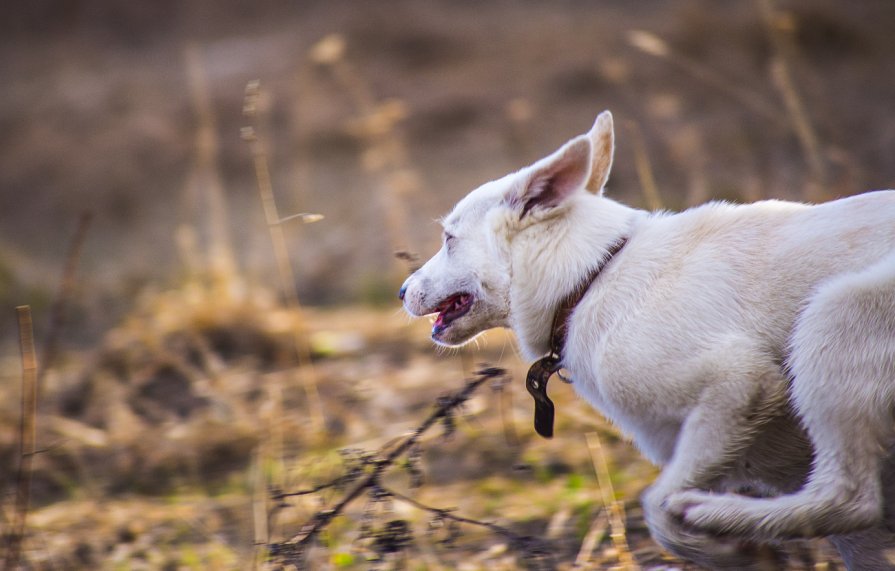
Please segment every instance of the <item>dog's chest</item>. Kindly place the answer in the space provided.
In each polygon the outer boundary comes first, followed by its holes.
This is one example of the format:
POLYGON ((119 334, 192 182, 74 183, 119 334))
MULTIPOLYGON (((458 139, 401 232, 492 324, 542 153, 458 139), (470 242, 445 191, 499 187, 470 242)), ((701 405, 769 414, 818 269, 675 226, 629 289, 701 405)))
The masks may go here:
POLYGON ((630 288, 616 287, 596 291, 582 302, 572 319, 565 351, 565 364, 571 374, 576 391, 631 438, 651 461, 662 464, 670 458, 682 423, 699 399, 702 384, 694 362, 700 340, 684 335, 674 322, 676 300, 671 297, 640 295, 630 288), (665 306, 665 311, 654 311, 657 305, 665 306))
POLYGON ((575 352, 570 352, 567 362, 576 392, 630 437, 646 456, 655 463, 664 464, 671 456, 683 421, 698 399, 687 388, 690 384, 686 378, 674 379, 675 372, 660 368, 653 369, 631 360, 615 359, 604 354, 592 353, 581 359, 574 358, 575 352))

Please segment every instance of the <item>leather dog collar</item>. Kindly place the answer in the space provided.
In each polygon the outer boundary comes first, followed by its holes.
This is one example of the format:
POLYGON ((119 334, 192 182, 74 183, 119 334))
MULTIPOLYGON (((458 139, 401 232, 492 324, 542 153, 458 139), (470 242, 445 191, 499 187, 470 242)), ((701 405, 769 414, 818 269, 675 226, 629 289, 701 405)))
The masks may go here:
POLYGON ((526 377, 526 388, 535 401, 534 426, 537 433, 545 438, 552 438, 555 413, 555 406, 547 394, 547 385, 551 376, 562 368, 563 353, 567 337, 570 318, 572 313, 598 276, 627 243, 627 237, 622 237, 611 246, 601 263, 571 292, 560 303, 553 317, 549 345, 551 353, 532 364, 526 377))

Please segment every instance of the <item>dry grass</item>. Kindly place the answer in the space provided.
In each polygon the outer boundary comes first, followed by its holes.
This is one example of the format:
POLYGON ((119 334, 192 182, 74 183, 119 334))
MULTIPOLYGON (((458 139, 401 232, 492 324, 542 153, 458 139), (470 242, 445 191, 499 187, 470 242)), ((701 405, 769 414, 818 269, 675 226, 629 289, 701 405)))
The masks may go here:
MULTIPOLYGON (((247 289, 221 297, 219 289, 195 283, 140 299, 136 311, 88 355, 69 355, 47 379, 37 448, 48 448, 35 461, 33 504, 24 543, 23 559, 36 568, 163 568, 213 569, 268 568, 255 543, 287 540, 316 512, 339 497, 336 491, 273 501, 270 490, 295 491, 329 481, 344 470, 343 449, 389 449, 426 415, 439 394, 462 387, 463 369, 454 356, 435 356, 425 337, 426 323, 410 324, 391 309, 348 308, 324 311, 310 309, 300 317, 262 289, 247 289), (293 372, 291 330, 299 318, 307 320, 328 421, 325 433, 315 434, 304 414, 305 392, 293 372)), ((411 475, 399 467, 382 479, 385 486, 434 508, 457 508, 459 516, 495 523, 515 533, 550 540, 559 569, 587 560, 591 568, 676 565, 650 542, 635 500, 656 473, 567 388, 553 391, 558 409, 557 438, 549 442, 533 435, 531 402, 515 389, 525 373, 502 332, 489 333, 478 357, 509 369, 512 381, 501 392, 479 391, 468 401, 449 439, 434 433, 420 441, 421 487, 409 487, 411 475), (610 470, 581 435, 599 430, 604 456, 612 459, 610 470), (611 527, 607 529, 604 505, 610 505, 611 527), (518 435, 515 443, 506 442, 507 429, 518 435)), ((377 552, 360 535, 362 522, 408 521, 414 542, 387 565, 477 569, 518 569, 520 550, 500 535, 465 524, 450 530, 431 529, 433 514, 391 502, 360 502, 345 509, 308 555, 311 568, 371 568, 365 558, 377 552)))

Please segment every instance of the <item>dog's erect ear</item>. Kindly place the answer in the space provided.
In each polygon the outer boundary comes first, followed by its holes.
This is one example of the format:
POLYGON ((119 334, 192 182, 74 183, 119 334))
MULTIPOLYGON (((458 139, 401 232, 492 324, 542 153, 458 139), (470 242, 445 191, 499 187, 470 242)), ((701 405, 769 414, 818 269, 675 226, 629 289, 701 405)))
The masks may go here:
POLYGON ((593 156, 591 173, 586 186, 587 190, 597 195, 601 194, 609 176, 612 164, 614 151, 614 135, 612 114, 607 110, 599 114, 592 128, 588 134, 591 142, 593 156))
POLYGON ((583 188, 591 173, 591 161, 592 153, 590 139, 585 134, 570 141, 553 154, 539 161, 530 167, 523 189, 511 197, 511 203, 521 205, 521 219, 534 207, 549 208, 559 205, 569 196, 583 188))

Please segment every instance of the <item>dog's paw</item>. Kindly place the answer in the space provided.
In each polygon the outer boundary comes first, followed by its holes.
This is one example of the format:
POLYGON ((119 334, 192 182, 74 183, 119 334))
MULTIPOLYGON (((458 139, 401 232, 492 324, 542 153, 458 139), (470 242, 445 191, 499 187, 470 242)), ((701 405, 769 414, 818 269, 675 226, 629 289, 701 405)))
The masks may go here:
POLYGON ((686 521, 686 516, 689 510, 704 503, 712 497, 710 493, 694 490, 688 490, 670 494, 662 503, 662 508, 672 516, 682 521, 686 521))
POLYGON ((746 532, 739 524, 747 499, 742 497, 730 494, 715 494, 698 491, 685 491, 670 495, 662 505, 670 515, 678 519, 684 526, 708 533, 724 535, 729 534, 740 534, 746 532))
MULTIPOLYGON (((689 509, 699 506, 701 501, 713 495, 692 491, 674 493, 666 497, 664 501, 650 505, 644 501, 645 515, 653 538, 666 549, 677 556, 710 568, 761 571, 780 568, 781 555, 772 547, 747 542, 735 537, 723 537, 717 534, 708 532, 686 523, 685 517, 689 509)), ((650 499, 656 500, 660 494, 656 493, 650 499)))

